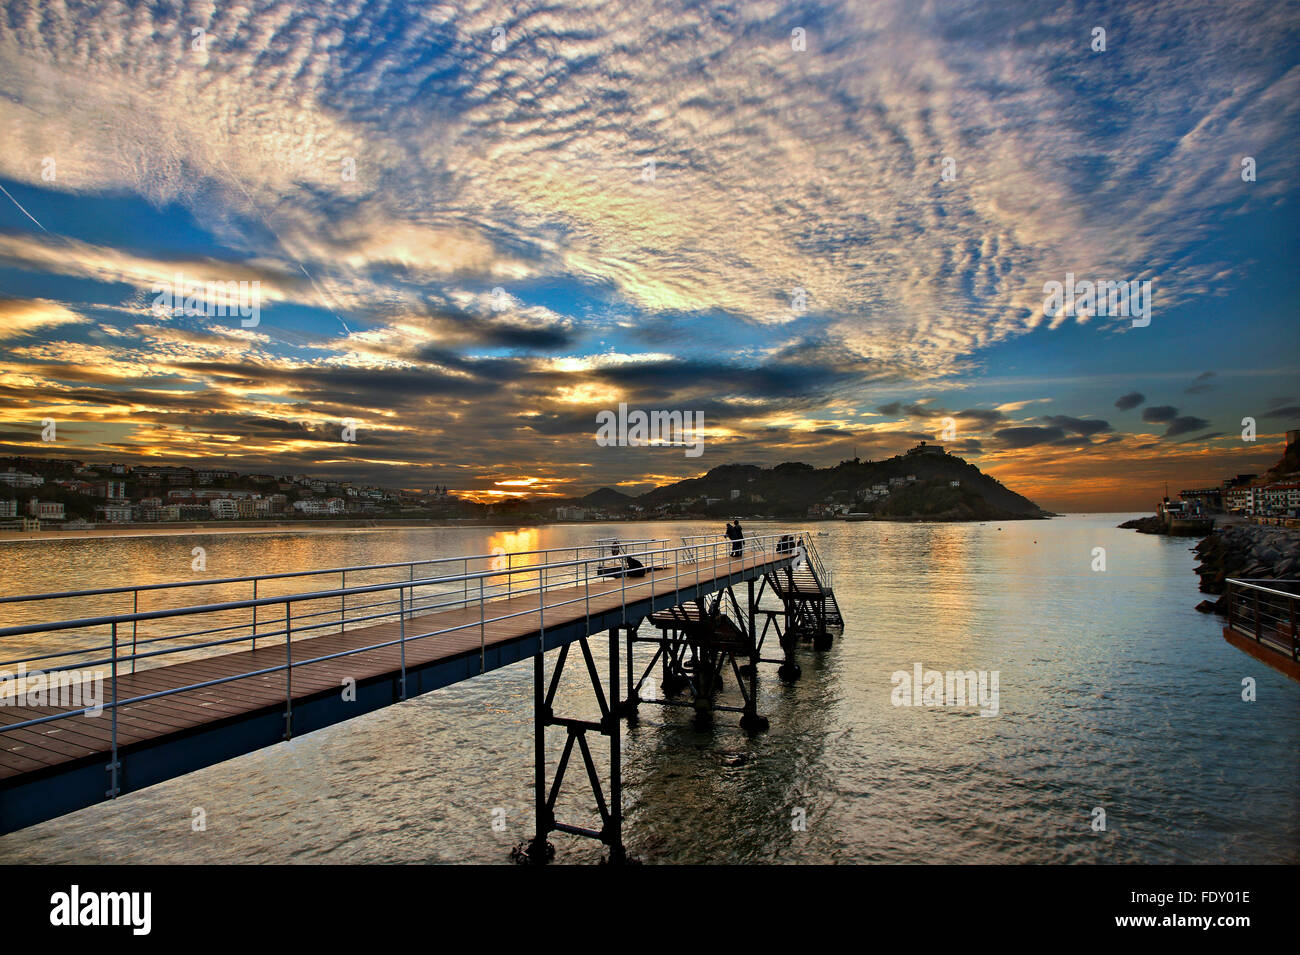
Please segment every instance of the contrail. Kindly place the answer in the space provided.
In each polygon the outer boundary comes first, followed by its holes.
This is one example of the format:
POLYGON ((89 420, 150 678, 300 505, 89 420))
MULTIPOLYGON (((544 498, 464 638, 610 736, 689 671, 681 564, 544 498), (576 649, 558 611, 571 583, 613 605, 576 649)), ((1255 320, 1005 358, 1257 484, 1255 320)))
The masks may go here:
POLYGON ((43 231, 48 234, 52 234, 26 209, 0 184, 0 191, 25 215, 43 231))
MULTIPOLYGON (((275 237, 282 249, 293 257, 286 244, 262 212, 222 157, 216 156, 218 160, 229 175, 231 180, 244 195, 253 211, 262 221, 267 228, 275 237)), ((294 257, 300 269, 309 280, 313 287, 322 298, 327 300, 332 299, 322 288, 300 260, 294 257)), ((349 336, 351 331, 339 315, 331 308, 331 313, 340 323, 349 336)))

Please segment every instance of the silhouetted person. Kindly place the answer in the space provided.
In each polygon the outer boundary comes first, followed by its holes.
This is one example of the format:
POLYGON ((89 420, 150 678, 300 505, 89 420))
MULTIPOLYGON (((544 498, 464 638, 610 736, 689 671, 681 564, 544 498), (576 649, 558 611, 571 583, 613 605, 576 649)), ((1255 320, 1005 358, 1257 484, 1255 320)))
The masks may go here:
POLYGON ((743 553, 743 541, 744 537, 738 518, 734 522, 733 542, 731 552, 732 559, 739 559, 743 553))

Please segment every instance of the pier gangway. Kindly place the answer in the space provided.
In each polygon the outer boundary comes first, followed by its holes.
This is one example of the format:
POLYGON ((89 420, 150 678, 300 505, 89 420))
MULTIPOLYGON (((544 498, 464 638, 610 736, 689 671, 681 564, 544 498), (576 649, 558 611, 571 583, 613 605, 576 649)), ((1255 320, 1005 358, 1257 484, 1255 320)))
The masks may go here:
POLYGON ((603 540, 584 546, 458 556, 394 563, 111 587, 0 598, 7 621, 0 634, 0 833, 14 831, 530 658, 534 659, 536 836, 520 855, 537 862, 550 857, 549 834, 557 831, 598 838, 609 847, 611 860, 622 860, 621 718, 634 716, 639 702, 633 653, 638 629, 650 615, 675 608, 729 605, 733 613, 729 649, 748 660, 743 725, 760 730, 754 682, 760 662, 790 663, 792 648, 779 660, 763 660, 757 626, 762 584, 799 559, 782 534, 747 537, 742 554, 733 553, 731 541, 603 540), (600 721, 557 717, 552 708, 560 678, 574 645, 580 651, 600 705, 600 721), (576 746, 585 766, 602 824, 597 830, 556 820, 555 801, 576 746), (589 733, 609 738, 611 776, 607 799, 591 757, 589 733), (563 727, 568 738, 548 789, 545 729, 563 727), (609 633, 609 676, 603 685, 591 654, 589 637, 609 633), (558 648, 558 655, 547 682, 545 653, 558 648), (749 587, 743 605, 733 588, 749 587), (619 696, 624 665, 627 693, 619 696))

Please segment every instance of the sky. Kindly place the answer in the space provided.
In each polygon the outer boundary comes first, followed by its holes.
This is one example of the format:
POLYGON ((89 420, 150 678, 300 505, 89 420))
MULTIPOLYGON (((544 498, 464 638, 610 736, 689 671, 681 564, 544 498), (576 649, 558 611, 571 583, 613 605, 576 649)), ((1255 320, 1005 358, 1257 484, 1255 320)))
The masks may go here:
POLYGON ((632 494, 724 464, 886 458, 924 440, 941 443, 1039 504, 1057 511, 1151 510, 1161 493, 1269 468, 1300 421, 1299 268, 1300 4, 1284 2, 1025 3, 999 2, 690 3, 683 0, 553 3, 240 2, 73 3, 45 0, 0 5, 0 453, 142 463, 202 464, 420 488, 443 485, 474 497, 573 495, 610 485, 632 494), (620 407, 701 415, 699 456, 673 445, 609 446, 596 442, 596 415, 620 407), (1149 315, 1059 308, 1045 299, 1066 278, 1149 288, 1149 315), (189 283, 243 283, 242 313, 210 291, 195 297, 189 283))

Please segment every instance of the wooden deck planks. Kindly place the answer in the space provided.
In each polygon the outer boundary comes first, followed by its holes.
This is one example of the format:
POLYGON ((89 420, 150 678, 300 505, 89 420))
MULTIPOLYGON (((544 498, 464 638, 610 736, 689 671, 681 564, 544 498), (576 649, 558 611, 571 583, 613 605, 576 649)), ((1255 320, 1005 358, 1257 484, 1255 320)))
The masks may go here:
MULTIPOLYGON (((481 622, 477 605, 422 614, 406 620, 405 656, 408 669, 538 634, 543 618, 550 628, 622 607, 625 581, 614 579, 546 592, 546 608, 539 614, 536 594, 489 601, 486 606, 492 616, 519 615, 481 622)), ((119 747, 154 740, 220 720, 285 705, 285 672, 280 670, 119 707, 117 736, 119 747)), ((0 780, 112 750, 111 717, 107 709, 98 717, 83 715, 11 731, 4 727, 76 707, 0 706, 0 780)), ((359 681, 400 674, 402 647, 397 644, 312 663, 303 661, 398 639, 402 628, 396 620, 292 640, 292 699, 301 699, 328 689, 341 689, 345 677, 359 681)), ((286 652, 282 636, 270 644, 117 675, 119 701, 286 664, 286 652)), ((728 575, 764 566, 753 554, 740 559, 705 562, 682 568, 680 586, 709 585, 728 575)), ((647 577, 625 580, 628 603, 650 597, 652 579, 647 577)), ((653 579, 655 596, 674 592, 672 573, 653 579)), ((111 678, 104 677, 104 704, 112 700, 111 678)))

